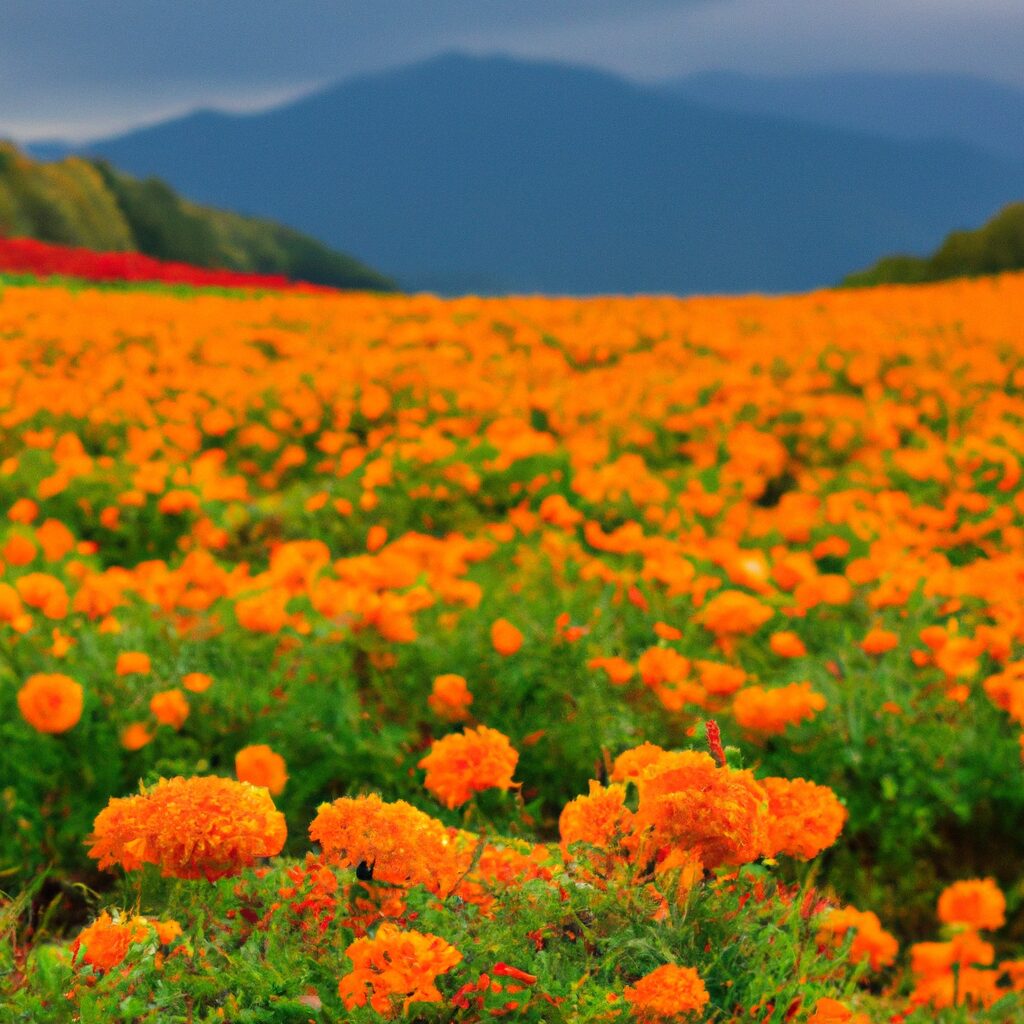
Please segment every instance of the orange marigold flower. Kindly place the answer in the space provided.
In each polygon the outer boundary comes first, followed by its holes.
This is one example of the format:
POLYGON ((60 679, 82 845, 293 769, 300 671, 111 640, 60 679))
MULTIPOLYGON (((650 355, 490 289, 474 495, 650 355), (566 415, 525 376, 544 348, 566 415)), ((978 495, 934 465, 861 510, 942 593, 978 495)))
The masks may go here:
POLYGON ((623 837, 631 831, 632 813, 625 805, 626 788, 622 785, 601 786, 597 781, 590 781, 588 794, 575 798, 564 807, 559 819, 559 829, 563 851, 567 852, 573 843, 580 842, 603 849, 612 848, 616 839, 623 837))
POLYGON ((617 686, 626 685, 634 674, 635 670, 627 659, 617 656, 610 657, 599 657, 588 660, 587 667, 593 669, 600 669, 604 671, 610 684, 617 686))
POLYGON ((189 705, 185 696, 181 690, 174 688, 154 694, 150 700, 149 707, 154 716, 160 724, 168 725, 175 730, 179 730, 187 719, 190 711, 189 705))
POLYGON ((272 750, 267 744, 245 746, 235 754, 235 769, 237 777, 240 781, 267 788, 272 795, 278 795, 283 791, 288 777, 284 758, 272 750))
POLYGON ((213 682, 212 678, 208 674, 197 672, 193 672, 185 675, 182 679, 182 684, 186 690, 195 693, 202 693, 209 689, 213 682))
POLYGON ((830 936, 836 945, 841 945, 848 931, 853 930, 854 936, 850 949, 850 958, 855 964, 867 959, 874 971, 894 962, 898 949, 898 942, 892 935, 884 930, 877 915, 869 911, 860 911, 851 905, 830 912, 823 922, 822 931, 818 941, 826 941, 830 936))
POLYGON ((876 627, 869 631, 860 644, 862 650, 871 655, 880 655, 898 646, 899 638, 896 633, 876 627))
POLYGON ((707 603, 697 617, 697 621, 709 631, 720 637, 732 637, 752 634, 774 616, 774 611, 756 598, 741 591, 733 590, 726 590, 716 596, 707 603))
POLYGON ((34 521, 38 514, 38 505, 30 499, 26 498, 19 498, 12 505, 7 514, 8 519, 12 522, 24 524, 28 524, 34 521))
POLYGON ((154 922, 150 922, 155 930, 159 942, 163 945, 170 945, 174 940, 182 935, 183 931, 179 922, 173 919, 166 920, 168 921, 154 922))
POLYGON ((816 1001, 813 1012, 807 1020, 807 1024, 869 1024, 869 1019, 865 1014, 853 1012, 843 1003, 827 997, 822 997, 816 1001))
POLYGON ((148 674, 151 670, 151 661, 149 655, 142 652, 123 652, 118 655, 115 671, 118 676, 123 676, 133 674, 148 674))
POLYGON ((89 853, 103 870, 117 864, 130 871, 147 863, 159 866, 163 876, 190 879, 205 877, 208 881, 234 874, 261 858, 279 854, 286 837, 285 817, 276 810, 268 790, 228 779, 210 776, 204 777, 161 779, 156 785, 136 796, 112 799, 95 820, 89 853))
POLYGON ((65 732, 74 727, 80 720, 83 708, 83 689, 81 685, 66 675, 55 673, 39 673, 29 677, 18 692, 17 699, 20 712, 26 721, 39 732, 54 734, 65 732))
POLYGON ((521 648, 524 638, 522 632, 514 625, 504 618, 500 618, 491 625, 490 635, 493 647, 500 655, 509 656, 515 653, 521 648))
POLYGON ((428 705, 433 712, 445 721, 465 721, 470 717, 468 709, 473 701, 473 695, 469 690, 465 678, 460 675, 448 673, 437 676, 434 680, 431 694, 428 698, 428 705))
POLYGON ((770 648, 778 657, 795 658, 804 656, 807 652, 806 646, 797 634, 791 631, 780 631, 772 634, 769 641, 770 648))
POLYGON ((827 702, 823 695, 811 689, 811 682, 801 682, 769 690, 756 686, 752 686, 740 691, 733 700, 733 713, 736 721, 746 730, 767 735, 777 735, 783 733, 787 727, 815 717, 816 713, 824 708, 827 702))
POLYGON ((654 970, 624 990, 623 994, 637 1020, 649 1024, 674 1021, 684 1016, 702 1012, 709 1000, 709 995, 699 974, 694 968, 666 964, 654 970))
POLYGON ((127 955, 131 945, 144 941, 150 937, 150 929, 145 919, 138 917, 115 921, 105 910, 93 923, 81 931, 72 946, 73 960, 77 960, 81 953, 82 962, 103 973, 120 965, 127 955))
POLYGON ((349 868, 363 866, 371 871, 374 879, 385 883, 407 887, 422 885, 436 893, 446 896, 464 869, 443 824, 404 801, 384 802, 376 795, 354 798, 340 798, 332 803, 321 805, 309 829, 310 839, 320 844, 325 861, 349 868))
POLYGON ((153 740, 153 735, 142 721, 128 725, 122 732, 120 738, 121 745, 128 751, 137 751, 153 740))
POLYGON ((767 794, 751 773, 718 766, 708 754, 695 752, 681 752, 668 755, 647 769, 637 780, 639 802, 634 821, 641 844, 657 857, 678 848, 693 854, 708 868, 749 863, 761 855, 766 839, 767 794))
POLYGON ((941 893, 938 903, 938 917, 943 923, 963 925, 978 930, 996 930, 1005 923, 1006 900, 993 878, 954 882, 941 893))
POLYGON ((383 1016, 392 1017, 400 1010, 404 1014, 414 1002, 441 1003, 442 997, 435 984, 437 977, 449 971, 462 960, 462 953, 436 935, 403 930, 388 922, 381 924, 373 938, 358 938, 347 947, 346 952, 354 968, 340 980, 338 992, 348 1010, 368 1004, 383 1016))
POLYGON ((484 725, 461 733, 451 734, 433 743, 430 751, 418 764, 426 770, 425 787, 448 808, 454 808, 468 801, 475 793, 493 788, 508 789, 514 785, 512 778, 519 756, 505 735, 484 725))
POLYGON ((759 780, 768 795, 768 813, 766 855, 774 856, 780 853, 808 860, 833 844, 840 834, 847 817, 847 812, 831 789, 799 778, 791 779, 770 777, 759 780))

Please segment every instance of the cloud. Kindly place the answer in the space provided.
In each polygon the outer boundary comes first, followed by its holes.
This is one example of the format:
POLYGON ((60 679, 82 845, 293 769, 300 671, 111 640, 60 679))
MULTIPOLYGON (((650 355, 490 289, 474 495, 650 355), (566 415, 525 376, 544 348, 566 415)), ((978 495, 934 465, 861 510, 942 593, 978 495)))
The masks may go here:
POLYGON ((340 78, 413 61, 450 48, 503 52, 598 65, 635 78, 654 79, 713 67, 756 72, 853 69, 960 71, 1024 83, 1017 42, 1024 37, 1024 5, 1017 0, 634 0, 425 0, 290 0, 286 3, 263 0, 5 0, 0 46, 0 130, 24 138, 58 134, 80 139, 177 114, 200 105, 254 110, 340 78))

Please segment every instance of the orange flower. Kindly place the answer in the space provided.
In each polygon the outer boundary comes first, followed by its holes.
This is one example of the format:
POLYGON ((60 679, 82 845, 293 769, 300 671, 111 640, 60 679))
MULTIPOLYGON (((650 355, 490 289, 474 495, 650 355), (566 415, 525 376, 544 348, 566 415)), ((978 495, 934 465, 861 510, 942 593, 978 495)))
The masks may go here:
POLYGON ((899 638, 896 633, 876 627, 869 631, 860 644, 861 649, 871 655, 880 655, 898 646, 899 638))
POLYGON ((209 689, 213 682, 212 678, 208 674, 197 672, 193 672, 185 675, 182 679, 182 684, 186 690, 195 693, 202 693, 209 689))
POLYGON ((519 756, 505 735, 495 730, 482 725, 459 734, 451 734, 433 743, 430 752, 417 764, 426 770, 425 787, 447 807, 453 808, 466 802, 476 793, 492 788, 509 789, 515 785, 512 778, 519 756))
POLYGON ((129 751, 137 751, 153 740, 153 735, 141 721, 129 725, 122 731, 120 739, 122 746, 129 751))
POLYGON ((493 647, 498 653, 504 656, 509 656, 515 653, 521 648, 524 638, 522 632, 514 625, 504 618, 500 618, 492 624, 490 632, 493 647))
POLYGON ((722 639, 752 634, 773 617, 775 611, 757 599, 741 591, 727 590, 714 597, 697 616, 697 621, 706 629, 722 639))
POLYGON ((622 785, 601 786, 597 781, 590 781, 588 794, 574 799, 563 808, 559 820, 559 829, 563 851, 567 853, 574 843, 580 842, 605 850, 612 848, 616 840, 630 834, 633 814, 625 805, 626 788, 622 785))
POLYGON ((236 776, 240 781, 267 788, 272 795, 277 796, 283 791, 288 777, 284 759, 267 745, 249 745, 236 752, 235 759, 236 776))
POLYGON ((402 930, 388 922, 381 924, 373 938, 358 938, 347 947, 346 952, 354 968, 340 980, 338 992, 347 1009, 368 1005, 386 1017, 394 1016, 399 1010, 405 1015, 413 1002, 439 1003, 442 997, 435 984, 436 978, 450 970, 462 960, 462 953, 436 935, 402 930))
POLYGON ((944 890, 938 901, 938 917, 944 923, 962 925, 978 930, 996 930, 1005 923, 1006 900, 993 878, 978 879, 955 882, 944 890))
POLYGON ((693 968, 667 964, 654 970, 624 990, 623 994, 637 1020, 646 1024, 675 1021, 688 1015, 701 1013, 709 1001, 709 995, 698 972, 693 968))
POLYGON ((114 921, 105 910, 97 920, 81 931, 72 946, 73 959, 77 960, 80 954, 83 962, 103 973, 120 965, 127 955, 131 945, 146 941, 152 933, 145 918, 137 917, 114 921))
POLYGON ((176 731, 180 729, 189 716, 190 709, 187 700, 181 690, 174 688, 154 694, 150 700, 149 705, 151 711, 159 723, 169 726, 176 731))
POLYGON ((148 674, 151 670, 151 660, 147 654, 140 652, 123 652, 118 655, 115 672, 119 676, 134 674, 148 674))
POLYGON ((815 717, 816 713, 826 706, 825 696, 812 690, 810 682, 801 682, 770 690, 755 685, 742 690, 734 698, 733 715, 744 730, 765 735, 777 735, 783 733, 787 727, 815 717))
POLYGON ((816 1001, 813 1012, 807 1020, 807 1024, 869 1024, 869 1019, 865 1014, 852 1012, 845 1004, 825 996, 816 1001))
POLYGON ((66 675, 39 673, 28 678, 17 694, 17 700, 20 711, 25 720, 39 732, 54 734, 68 731, 80 721, 83 708, 83 687, 66 675))
POLYGON ((771 650, 780 657, 789 658, 803 657, 807 652, 806 646, 796 633, 789 631, 780 631, 772 634, 769 642, 771 650))
POLYGON ((883 929, 877 915, 869 911, 862 912, 851 906, 830 911, 823 923, 820 941, 827 941, 830 936, 835 945, 841 945, 848 931, 853 930, 854 936, 850 949, 850 959, 856 964, 868 959, 872 969, 877 971, 893 962, 898 951, 898 944, 895 938, 883 929))
POLYGON ((205 877, 208 881, 234 874, 261 858, 277 855, 284 843, 286 832, 284 817, 276 810, 267 790, 232 780, 212 776, 204 777, 162 779, 154 786, 133 797, 112 799, 95 820, 89 853, 102 870, 118 864, 126 870, 135 870, 147 863, 159 866, 163 876, 190 879, 205 877))
POLYGON ((356 798, 340 798, 332 803, 321 805, 309 829, 310 838, 321 845, 325 861, 353 869, 362 865, 370 870, 375 880, 404 887, 423 885, 433 892, 447 896, 462 870, 449 841, 448 833, 442 823, 403 801, 385 803, 376 795, 356 798))
POLYGON ((768 813, 766 855, 774 856, 780 853, 808 860, 833 844, 839 836, 847 817, 847 812, 830 788, 800 779, 769 778, 759 780, 768 795, 768 813))
POLYGON ((599 657, 588 660, 587 667, 593 669, 600 669, 604 671, 610 684, 617 686, 626 685, 634 674, 635 668, 625 659, 618 656, 599 657))
POLYGON ((431 694, 428 698, 428 705, 434 713, 444 720, 453 722, 466 720, 470 717, 468 709, 474 699, 468 688, 466 680, 462 676, 455 674, 443 674, 435 678, 431 694))

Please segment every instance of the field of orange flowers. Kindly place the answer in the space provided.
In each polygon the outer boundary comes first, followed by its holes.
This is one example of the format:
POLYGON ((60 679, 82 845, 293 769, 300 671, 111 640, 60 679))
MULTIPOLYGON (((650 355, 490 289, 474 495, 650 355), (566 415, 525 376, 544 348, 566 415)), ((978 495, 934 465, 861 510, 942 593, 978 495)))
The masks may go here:
POLYGON ((0 1021, 297 1024, 344 1021, 789 1022, 796 1024, 1021 1020, 1024 1013, 1024 453, 1024 276, 779 298, 486 299, 278 293, 194 294, 10 282, 0 297, 0 1021))

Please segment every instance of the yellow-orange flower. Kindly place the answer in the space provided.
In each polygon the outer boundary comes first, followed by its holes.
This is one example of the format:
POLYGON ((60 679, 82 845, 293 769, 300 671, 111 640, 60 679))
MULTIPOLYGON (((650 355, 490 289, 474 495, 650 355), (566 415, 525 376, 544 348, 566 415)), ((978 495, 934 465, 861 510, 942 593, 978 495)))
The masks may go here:
POLYGON ((519 756, 505 735, 484 725, 458 734, 451 734, 433 743, 430 751, 418 764, 426 770, 425 787, 450 809, 467 802, 474 794, 491 788, 508 789, 514 785, 512 778, 519 756))
POLYGON ((767 735, 777 735, 783 733, 787 727, 811 719, 826 706, 826 698, 812 689, 810 682, 801 682, 769 690, 758 686, 752 686, 742 690, 734 697, 733 712, 735 719, 746 731, 767 735))
POLYGON ((629 1004, 636 1019, 644 1024, 657 1024, 679 1020, 702 1012, 710 997, 698 972, 693 968, 666 964, 649 973, 624 990, 624 998, 629 1004))
POLYGON ((741 591, 727 590, 714 597, 697 616, 697 621, 716 636, 727 638, 752 634, 774 616, 774 610, 756 598, 741 591))
POLYGON ((168 725, 175 730, 179 730, 188 718, 190 710, 187 700, 181 690, 175 688, 154 694, 150 700, 149 705, 151 712, 160 724, 168 725))
POLYGON ((994 930, 1000 928, 1005 922, 1006 899, 993 878, 957 881, 943 891, 938 900, 938 917, 944 923, 962 925, 979 930, 994 930))
POLYGON ((189 879, 204 877, 210 881, 236 873, 261 858, 277 855, 285 842, 286 828, 283 815, 277 811, 267 790, 225 778, 211 776, 203 777, 162 779, 154 786, 133 797, 112 799, 95 820, 89 853, 103 869, 118 864, 126 870, 135 870, 147 863, 157 865, 165 876, 189 879))
POLYGON ((522 646, 524 639, 522 632, 513 624, 506 619, 500 618, 492 624, 490 632, 493 647, 498 653, 504 656, 509 656, 517 652, 522 646))
POLYGON ((447 721, 466 721, 469 717, 469 707, 474 699, 468 688, 465 678, 460 675, 448 673, 437 676, 434 680, 431 694, 428 698, 428 705, 435 714, 447 721))
POLYGON ((182 684, 186 690, 196 693, 202 693, 209 689, 213 682, 212 678, 208 674, 197 672, 193 672, 185 675, 182 679, 182 684))
POLYGON ((403 930, 385 921, 373 937, 358 938, 347 947, 346 953, 353 963, 353 969, 340 980, 338 991, 347 1009, 368 1005, 384 1016, 391 1017, 399 1011, 406 1013, 413 1002, 441 1003, 442 997, 435 984, 436 978, 450 970, 462 960, 462 953, 436 935, 403 930))
POLYGON ((149 655, 142 652, 123 652, 118 655, 115 672, 119 676, 134 674, 148 674, 151 670, 151 661, 149 655))
POLYGON ((860 911, 851 905, 830 912, 824 920, 821 941, 830 937, 837 946, 843 942, 848 931, 853 930, 854 936, 850 949, 850 958, 855 964, 867 959, 874 971, 894 962, 898 949, 898 944, 895 938, 881 927, 881 923, 877 915, 869 911, 860 911))
POLYGON ((75 726, 81 718, 83 707, 83 689, 81 685, 66 675, 55 673, 39 673, 29 677, 18 692, 17 699, 20 712, 26 721, 39 732, 54 734, 66 732, 75 726))
POLYGON ((240 781, 267 788, 271 794, 276 796, 283 791, 288 777, 284 758, 272 750, 267 744, 248 745, 235 754, 235 764, 236 776, 240 781))
POLYGON ((770 857, 781 853, 804 859, 811 859, 836 841, 847 818, 847 812, 831 789, 802 779, 789 779, 770 777, 759 780, 768 796, 767 840, 764 853, 770 857))
POLYGON ((147 940, 151 934, 146 918, 136 917, 115 921, 105 910, 93 923, 81 931, 72 946, 73 960, 81 956, 82 962, 101 972, 106 972, 120 965, 125 959, 131 946, 147 940))

